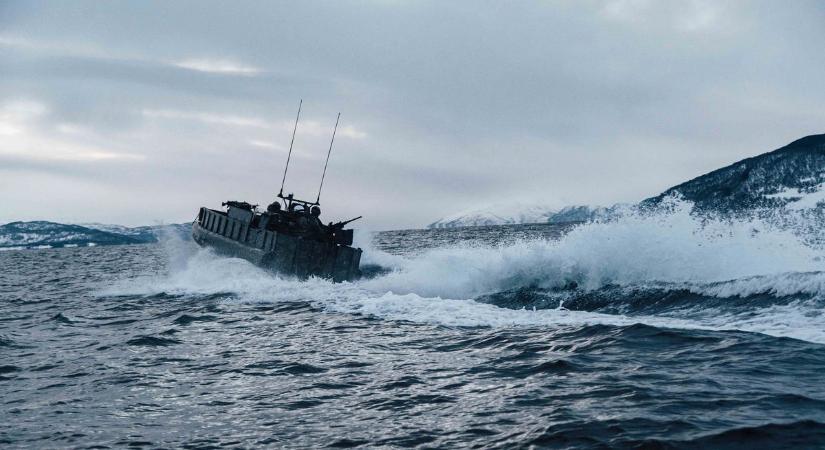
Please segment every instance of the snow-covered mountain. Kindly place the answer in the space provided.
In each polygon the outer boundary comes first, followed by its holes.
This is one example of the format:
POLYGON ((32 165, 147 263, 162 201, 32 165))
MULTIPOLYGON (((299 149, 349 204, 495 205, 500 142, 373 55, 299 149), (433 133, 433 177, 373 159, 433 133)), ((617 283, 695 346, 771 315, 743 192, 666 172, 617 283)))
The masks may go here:
POLYGON ((552 223, 559 224, 577 222, 584 222, 608 219, 615 216, 617 211, 622 205, 618 204, 610 207, 580 205, 568 206, 560 210, 548 218, 547 222, 552 223))
POLYGON ((545 206, 524 204, 515 202, 508 204, 498 204, 482 208, 462 211, 445 217, 429 224, 427 228, 450 228, 470 226, 482 226, 546 222, 549 217, 556 213, 556 209, 545 206))
POLYGON ((77 225, 69 225, 44 221, 34 221, 32 222, 13 222, 0 226, 0 248, 10 249, 65 247, 103 245, 135 244, 140 242, 127 236, 89 228, 77 225))
MULTIPOLYGON (((804 137, 774 151, 746 159, 716 170, 671 188, 659 195, 640 202, 641 207, 657 206, 665 197, 678 196, 693 203, 698 210, 721 212, 744 212, 756 210, 769 211, 782 209, 791 210, 808 210, 825 215, 825 134, 804 137)), ((615 205, 611 207, 569 206, 559 210, 515 204, 508 208, 491 207, 457 213, 430 224, 427 228, 442 228, 468 226, 548 222, 557 223, 588 221, 613 218, 623 207, 632 205, 615 205)))
POLYGON ((0 226, 0 250, 88 246, 107 245, 124 245, 156 242, 161 234, 169 232, 188 238, 190 224, 178 224, 137 227, 132 228, 115 225, 92 224, 86 225, 63 224, 45 221, 32 221, 30 222, 13 222, 0 226))
POLYGON ((427 228, 449 228, 473 226, 503 225, 514 224, 543 223, 567 223, 593 220, 610 216, 614 208, 581 205, 569 206, 560 209, 544 206, 519 203, 504 205, 495 205, 478 209, 463 211, 443 218, 430 224, 427 228))
POLYGON ((694 203, 698 209, 725 212, 734 212, 746 210, 786 208, 791 209, 810 209, 825 205, 825 134, 804 137, 776 150, 737 162, 673 187, 658 196, 643 201, 642 205, 656 205, 666 196, 677 195, 694 203))
POLYGON ((142 243, 150 243, 157 242, 159 236, 169 233, 188 239, 191 232, 191 223, 177 224, 167 224, 146 226, 130 227, 112 224, 88 223, 82 223, 81 226, 130 237, 142 243))
MULTIPOLYGON (((642 201, 641 206, 655 206, 668 196, 676 195, 694 203, 701 210, 728 212, 756 210, 801 210, 825 216, 825 134, 804 137, 774 151, 740 161, 673 187, 659 195, 642 201)), ((41 221, 29 222, 14 222, 0 226, 0 249, 148 243, 157 241, 160 234, 173 233, 185 239, 189 238, 191 224, 176 224, 135 227, 101 224, 70 225, 41 221)), ((532 223, 564 223, 608 219, 615 216, 623 206, 602 207, 578 205, 559 209, 547 206, 514 202, 459 212, 433 222, 427 228, 441 228, 532 223)))

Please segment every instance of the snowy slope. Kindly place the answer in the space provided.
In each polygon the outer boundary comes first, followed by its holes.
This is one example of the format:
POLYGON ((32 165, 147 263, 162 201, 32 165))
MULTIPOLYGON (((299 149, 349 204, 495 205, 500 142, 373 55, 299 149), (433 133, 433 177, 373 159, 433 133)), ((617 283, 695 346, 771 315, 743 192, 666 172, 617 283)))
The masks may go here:
POLYGON ((450 228, 459 227, 516 224, 539 223, 565 223, 589 221, 608 217, 614 212, 614 207, 609 208, 594 206, 579 205, 569 206, 559 209, 544 206, 515 203, 508 205, 496 205, 474 210, 463 211, 443 218, 429 225, 428 228, 450 228))
POLYGON ((785 207, 792 210, 800 210, 811 209, 825 206, 825 182, 818 185, 804 188, 793 188, 785 187, 780 191, 776 193, 764 196, 769 199, 778 199, 785 202, 785 207))
POLYGON ((131 227, 112 224, 88 223, 78 224, 80 225, 89 228, 130 237, 142 243, 150 243, 157 242, 159 237, 164 234, 169 233, 188 239, 191 232, 191 223, 177 224, 171 224, 131 227))
POLYGON ((106 245, 135 244, 140 242, 131 237, 76 225, 69 225, 43 221, 34 221, 32 222, 13 222, 0 226, 0 248, 41 248, 75 246, 106 245))
POLYGON ((577 222, 587 222, 597 220, 604 220, 615 216, 616 212, 622 205, 617 204, 611 207, 580 205, 568 206, 560 210, 548 218, 547 222, 559 224, 577 222))
POLYGON ((13 222, 0 226, 0 249, 20 249, 112 245, 139 244, 157 242, 160 236, 170 233, 185 239, 189 238, 191 230, 191 224, 177 224, 135 227, 128 227, 117 225, 91 224, 84 225, 66 224, 44 221, 34 221, 30 222, 13 222))
POLYGON ((547 222, 548 218, 557 212, 555 208, 537 205, 530 205, 519 203, 511 203, 504 205, 493 205, 483 208, 461 211, 438 220, 430 224, 427 228, 449 228, 471 226, 502 225, 508 224, 539 223, 547 222))
POLYGON ((643 204, 654 205, 660 202, 664 197, 676 194, 694 203, 698 208, 726 212, 770 208, 809 209, 821 206, 825 198, 825 134, 805 137, 774 151, 743 160, 701 176, 669 189, 658 196, 645 200, 643 204))
MULTIPOLYGON (((642 201, 641 206, 655 206, 667 197, 675 195, 693 203, 700 210, 722 212, 732 212, 760 210, 816 210, 825 215, 825 138, 824 134, 804 137, 776 150, 737 162, 673 187, 659 195, 642 201)), ((609 208, 586 206, 569 206, 560 210, 515 204, 504 208, 492 207, 456 213, 430 224, 430 228, 546 222, 555 223, 575 222, 609 218, 617 214, 622 205, 615 205, 609 208)))

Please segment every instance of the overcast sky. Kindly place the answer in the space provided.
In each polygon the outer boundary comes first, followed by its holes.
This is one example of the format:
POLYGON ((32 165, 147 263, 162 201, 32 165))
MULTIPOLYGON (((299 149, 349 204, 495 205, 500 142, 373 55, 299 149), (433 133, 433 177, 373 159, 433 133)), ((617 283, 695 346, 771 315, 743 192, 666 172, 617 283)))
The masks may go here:
POLYGON ((820 1, 547 1, 525 2, 436 1, 198 2, 0 2, 0 222, 41 219, 65 222, 101 222, 131 225, 190 221, 200 205, 216 207, 229 198, 267 205, 278 190, 299 98, 305 101, 286 189, 305 199, 315 197, 336 113, 343 113, 321 201, 326 219, 336 220, 364 214, 360 226, 372 229, 419 227, 458 210, 515 200, 559 206, 637 201, 678 183, 740 159, 771 150, 800 137, 825 131, 825 4, 820 1))

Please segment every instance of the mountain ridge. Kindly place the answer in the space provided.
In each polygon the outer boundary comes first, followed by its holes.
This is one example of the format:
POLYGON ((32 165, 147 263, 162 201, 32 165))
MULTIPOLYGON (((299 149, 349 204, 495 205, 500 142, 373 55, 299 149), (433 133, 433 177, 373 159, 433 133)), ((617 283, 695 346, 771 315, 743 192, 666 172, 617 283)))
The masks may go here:
POLYGON ((495 205, 489 207, 466 211, 445 217, 427 225, 427 228, 455 228, 459 227, 522 224, 549 223, 559 224, 589 221, 609 217, 621 204, 608 207, 587 205, 570 205, 560 208, 552 208, 533 205, 527 205, 525 211, 507 212, 500 212, 495 205))
POLYGON ((78 247, 80 246, 131 245, 158 242, 158 235, 167 232, 177 233, 188 239, 189 224, 177 224, 135 227, 127 227, 116 225, 92 224, 83 225, 77 224, 66 224, 40 220, 38 221, 17 221, 0 225, 0 250, 78 247), (123 232, 113 232, 108 229, 119 229, 123 232))
MULTIPOLYGON (((730 212, 777 208, 820 210, 825 208, 825 133, 803 137, 775 150, 743 159, 676 185, 655 196, 643 200, 637 204, 643 207, 654 207, 671 195, 692 202, 698 210, 730 212)), ((159 235, 170 231, 185 239, 189 238, 190 223, 132 227, 97 223, 67 224, 45 221, 17 222, 0 225, 0 249, 16 249, 108 245, 127 245, 157 242, 159 235)), ((447 228, 471 226, 532 223, 559 223, 582 222, 613 217, 621 207, 630 206, 619 204, 608 207, 577 205, 555 208, 547 206, 511 203, 465 211, 445 217, 428 225, 427 228, 447 228)))
MULTIPOLYGON (((786 145, 771 151, 746 158, 696 177, 674 186, 655 196, 644 199, 637 204, 642 207, 654 207, 668 197, 677 196, 693 203, 696 209, 728 213, 772 208, 811 209, 825 205, 825 134, 814 134, 797 139, 786 145)), ((517 214, 510 214, 510 220, 496 222, 496 215, 492 214, 485 220, 476 213, 492 208, 480 208, 467 217, 455 214, 431 223, 427 228, 445 228, 466 226, 521 223, 562 223, 576 221, 588 221, 611 217, 620 208, 627 205, 618 204, 610 207, 575 205, 548 212, 541 219, 533 222, 519 222, 513 219, 517 214)))
POLYGON ((666 197, 675 195, 692 202, 698 209, 731 212, 761 208, 772 208, 783 207, 823 190, 825 183, 825 134, 804 136, 775 150, 741 160, 686 181, 670 188, 658 195, 639 202, 643 206, 655 206, 666 197))

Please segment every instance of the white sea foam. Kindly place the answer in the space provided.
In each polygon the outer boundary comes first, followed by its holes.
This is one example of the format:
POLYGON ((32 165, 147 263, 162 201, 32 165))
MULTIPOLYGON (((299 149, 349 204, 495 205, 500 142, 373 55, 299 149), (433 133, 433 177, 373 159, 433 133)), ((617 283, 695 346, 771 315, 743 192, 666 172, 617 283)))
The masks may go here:
POLYGON ((394 269, 399 270, 404 268, 407 264, 408 260, 400 256, 387 253, 379 249, 374 245, 372 232, 363 230, 357 230, 354 234, 354 246, 362 249, 362 254, 361 265, 375 265, 390 269, 394 269))
POLYGON ((736 222, 699 220, 689 214, 689 206, 677 201, 667 213, 630 215, 609 223, 594 223, 580 226, 558 241, 526 241, 498 248, 464 245, 435 249, 407 259, 370 248, 368 235, 357 235, 357 242, 365 249, 364 262, 392 268, 390 274, 351 283, 334 284, 317 278, 303 281, 273 275, 240 259, 223 258, 189 243, 170 241, 165 244, 169 259, 169 273, 130 280, 106 289, 105 294, 226 294, 228 301, 257 302, 307 301, 330 311, 363 314, 394 320, 403 320, 458 326, 551 326, 585 324, 624 325, 642 323, 660 327, 743 330, 825 343, 825 317, 821 306, 825 297, 825 262, 820 251, 807 246, 790 231, 776 229, 759 221, 736 222), (736 311, 717 311, 697 305, 689 314, 630 316, 560 309, 530 310, 506 309, 472 300, 479 295, 532 286, 544 288, 561 287, 574 280, 582 289, 597 289, 606 285, 633 286, 662 285, 691 291, 709 297, 727 298, 766 294, 778 297, 800 295, 807 297, 791 303, 736 311))
MULTIPOLYGON (((584 289, 595 289, 608 284, 627 286, 656 282, 708 284, 751 277, 777 276, 789 272, 816 272, 825 270, 821 252, 806 245, 790 231, 777 229, 761 221, 734 222, 699 220, 689 214, 689 205, 679 202, 668 213, 651 215, 633 214, 612 222, 586 224, 575 229, 558 241, 527 241, 500 247, 458 246, 433 250, 407 262, 406 266, 386 276, 363 283, 371 289, 452 298, 471 298, 479 295, 525 286, 549 288, 563 286, 572 280, 584 289)), ((743 284, 743 293, 751 286, 743 284)))

